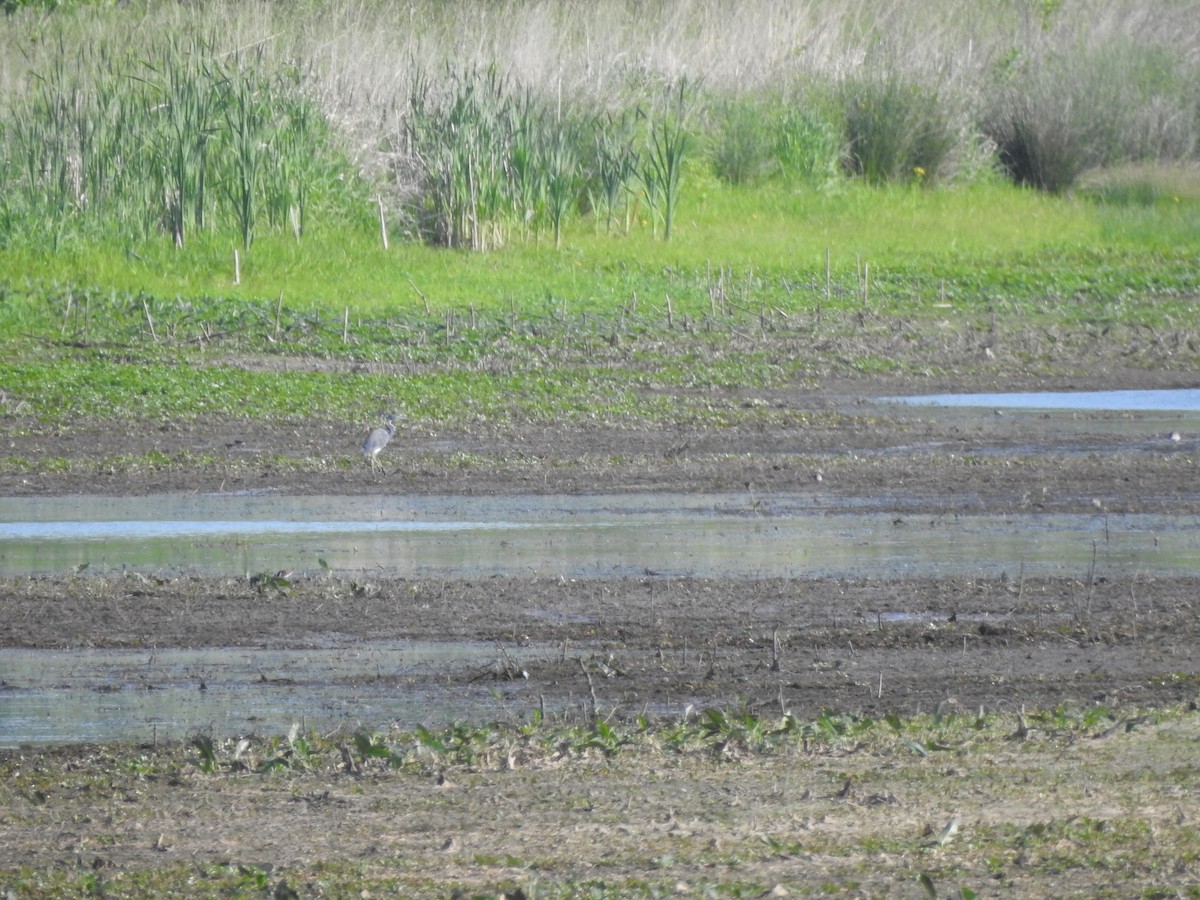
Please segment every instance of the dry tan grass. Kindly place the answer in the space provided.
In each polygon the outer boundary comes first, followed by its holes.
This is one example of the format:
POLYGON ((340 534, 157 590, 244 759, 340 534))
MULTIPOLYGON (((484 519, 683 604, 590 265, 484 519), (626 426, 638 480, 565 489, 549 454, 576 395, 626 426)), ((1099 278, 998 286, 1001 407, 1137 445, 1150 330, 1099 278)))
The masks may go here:
POLYGON ((1083 174, 1076 187, 1081 191, 1102 196, 1139 191, 1147 198, 1155 197, 1171 200, 1200 201, 1200 165, 1137 164, 1096 170, 1083 174))
POLYGON ((97 875, 111 896, 171 888, 219 890, 259 873, 309 896, 364 895, 446 896, 451 889, 491 894, 519 888, 529 896, 576 896, 589 884, 597 896, 644 896, 656 891, 752 890, 803 895, 823 887, 864 895, 918 895, 920 872, 946 897, 966 888, 981 896, 998 889, 1024 896, 1117 896, 1197 882, 1194 746, 1200 732, 1195 712, 1155 721, 1133 719, 1102 727, 1064 730, 1040 720, 1019 740, 1006 721, 978 730, 959 725, 805 750, 801 746, 770 753, 673 752, 650 741, 609 758, 594 749, 534 759, 515 754, 486 766, 393 770, 369 765, 345 772, 339 764, 262 776, 227 770, 207 775, 186 761, 189 749, 0 753, 5 814, 0 824, 0 881, 19 885, 17 867, 65 885, 97 875))
POLYGON ((135 13, 88 7, 49 18, 33 10, 7 18, 0 34, 0 96, 19 97, 30 85, 29 72, 46 69, 55 52, 54 31, 86 35, 92 43, 126 47, 131 25, 142 35, 217 27, 229 50, 258 46, 300 66, 323 107, 345 131, 354 154, 367 163, 383 137, 397 133, 417 71, 437 76, 452 68, 497 66, 507 75, 545 95, 614 106, 628 93, 685 76, 719 93, 741 93, 812 82, 837 83, 848 76, 885 70, 970 101, 988 91, 1004 60, 1106 47, 1118 40, 1166 50, 1193 67, 1200 53, 1200 42, 1187 3, 1108 0, 1099 4, 1070 0, 1059 5, 1025 3, 998 5, 910 0, 840 4, 775 0, 687 0, 638 3, 552 0, 393 4, 330 0, 298 16, 290 5, 221 0, 201 5, 161 3, 135 13))

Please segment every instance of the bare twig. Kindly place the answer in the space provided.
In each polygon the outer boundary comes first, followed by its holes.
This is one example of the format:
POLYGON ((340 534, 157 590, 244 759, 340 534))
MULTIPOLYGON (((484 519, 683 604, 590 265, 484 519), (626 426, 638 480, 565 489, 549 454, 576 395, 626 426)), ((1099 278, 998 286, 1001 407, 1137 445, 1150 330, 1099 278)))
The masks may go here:
POLYGON ((424 304, 425 312, 428 315, 430 311, 429 301, 425 295, 417 286, 410 276, 406 276, 408 282, 413 289, 424 304))
POLYGON ((157 341, 157 337, 153 321, 147 300, 143 297, 142 303, 149 328, 153 341, 157 341))
POLYGON ((578 660, 581 670, 585 676, 588 685, 590 698, 590 717, 593 722, 598 721, 598 704, 593 681, 591 674, 583 660, 580 657, 578 660))
POLYGON ((389 244, 384 207, 381 195, 377 194, 376 200, 378 205, 378 209, 379 217, 382 246, 384 250, 389 250, 389 244))

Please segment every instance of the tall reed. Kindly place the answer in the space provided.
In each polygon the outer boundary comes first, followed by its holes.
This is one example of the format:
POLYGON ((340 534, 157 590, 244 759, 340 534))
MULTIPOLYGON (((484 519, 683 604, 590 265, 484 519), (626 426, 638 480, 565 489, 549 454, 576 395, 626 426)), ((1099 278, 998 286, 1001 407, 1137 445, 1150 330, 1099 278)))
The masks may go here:
POLYGON ((680 146, 694 156, 706 149, 713 169, 731 180, 791 176, 809 184, 827 181, 840 158, 850 174, 872 180, 961 177, 1000 163, 1016 180, 1064 191, 1089 167, 1126 161, 1195 163, 1200 152, 1200 37, 1190 5, 1172 0, 1014 0, 990 5, 951 0, 825 3, 809 0, 649 0, 632 7, 623 0, 416 0, 406 4, 326 0, 297 4, 216 0, 189 5, 149 0, 140 4, 84 4, 12 11, 0 33, 0 241, 60 242, 93 231, 187 242, 196 231, 227 232, 245 244, 263 227, 303 232, 325 218, 355 218, 378 191, 428 241, 481 249, 514 239, 560 238, 572 216, 591 211, 602 228, 630 222, 636 204, 653 202, 656 223, 666 227, 664 194, 680 146), (655 118, 664 85, 701 85, 683 145, 667 119, 655 118), (337 164, 344 150, 370 188, 337 164))
POLYGON ((678 203, 683 163, 690 141, 688 118, 695 99, 695 86, 682 77, 678 83, 670 86, 661 106, 650 113, 649 137, 642 170, 646 198, 651 211, 661 216, 664 227, 664 240, 670 240, 675 211, 678 203))
POLYGON ((625 110, 619 113, 602 113, 596 118, 592 140, 593 166, 587 188, 590 207, 598 218, 603 218, 606 230, 611 231, 615 221, 619 220, 624 232, 629 231, 637 174, 642 168, 642 151, 638 133, 638 117, 635 110, 625 110))
POLYGON ((422 232, 437 243, 480 250, 504 244, 518 233, 535 238, 548 228, 557 244, 561 242, 563 226, 569 218, 599 200, 611 210, 637 173, 632 143, 600 137, 611 118, 554 104, 491 69, 453 72, 442 79, 440 92, 424 74, 415 79, 406 132, 392 148, 397 159, 407 154, 416 162, 417 181, 415 205, 422 232))
POLYGON ((235 231, 244 247, 251 244, 263 205, 270 211, 273 227, 294 219, 299 234, 314 194, 326 186, 333 195, 349 170, 340 163, 320 114, 297 85, 268 70, 262 55, 219 53, 215 35, 167 35, 157 44, 121 50, 106 41, 89 45, 72 60, 65 45, 45 70, 31 72, 31 89, 5 108, 0 146, 5 161, 0 180, 7 216, 0 215, 0 228, 16 218, 39 225, 19 236, 11 226, 0 233, 0 243, 20 239, 56 242, 64 231, 107 230, 138 239, 164 233, 180 248, 196 230, 235 231))

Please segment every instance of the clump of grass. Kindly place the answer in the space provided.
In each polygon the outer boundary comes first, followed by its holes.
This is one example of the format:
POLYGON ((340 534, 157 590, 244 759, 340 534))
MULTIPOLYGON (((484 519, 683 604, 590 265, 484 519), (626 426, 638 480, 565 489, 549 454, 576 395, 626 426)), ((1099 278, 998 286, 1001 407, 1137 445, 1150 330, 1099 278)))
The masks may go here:
POLYGON ((602 189, 589 191, 612 205, 628 187, 633 169, 628 156, 635 153, 632 143, 617 141, 601 144, 592 137, 601 130, 594 116, 553 106, 493 68, 453 73, 439 86, 423 75, 416 79, 402 145, 393 147, 397 159, 408 157, 418 182, 412 203, 419 233, 441 245, 483 250, 503 245, 517 235, 535 236, 548 227, 559 246, 565 221, 581 207, 594 172, 606 179, 602 189))
POLYGON ((1102 166, 1194 159, 1200 137, 1200 117, 1194 103, 1198 75, 1165 49, 1120 38, 1094 48, 1066 52, 1056 49, 1013 54, 1000 64, 990 106, 983 118, 983 128, 998 146, 1000 161, 1015 181, 1059 194, 1072 187, 1083 172, 1102 166))
POLYGON ((35 88, 11 103, 0 129, 0 153, 8 164, 0 168, 0 247, 22 242, 55 247, 72 234, 114 232, 134 241, 165 235, 180 249, 199 231, 234 232, 246 248, 263 225, 303 235, 314 203, 341 194, 332 206, 348 206, 344 191, 350 171, 332 147, 331 133, 310 99, 300 89, 298 72, 269 71, 261 51, 221 52, 214 32, 183 37, 171 33, 158 42, 126 49, 110 41, 81 47, 78 57, 69 60, 65 49, 31 79, 35 88))
POLYGON ((775 153, 783 173, 803 184, 820 187, 831 184, 839 176, 839 167, 843 157, 844 138, 833 117, 826 114, 819 104, 809 105, 802 100, 791 103, 779 114, 775 136, 775 153))
POLYGON ((705 124, 707 157, 716 176, 731 185, 747 185, 780 175, 796 183, 817 187, 827 184, 838 176, 844 140, 839 126, 818 99, 797 91, 794 96, 724 95, 709 99, 705 124))
POLYGON ((666 87, 665 98, 615 112, 594 112, 553 103, 490 67, 452 73, 440 85, 423 76, 416 78, 405 133, 393 150, 395 159, 409 158, 416 175, 415 197, 409 199, 420 234, 440 245, 485 250, 504 245, 517 236, 535 239, 547 229, 560 247, 565 223, 590 209, 605 218, 610 228, 615 215, 634 198, 642 200, 664 225, 664 239, 669 239, 680 192, 682 166, 690 138, 686 122, 695 91, 685 78, 666 87))
POLYGON ((849 170, 873 184, 895 181, 934 179, 939 175, 957 139, 948 102, 933 88, 914 83, 894 72, 879 75, 873 74, 848 79, 841 87, 844 98, 849 170))
POLYGON ((768 124, 754 103, 725 100, 717 111, 710 155, 712 167, 717 176, 734 185, 749 183, 768 175, 776 166, 770 146, 770 134, 768 124))

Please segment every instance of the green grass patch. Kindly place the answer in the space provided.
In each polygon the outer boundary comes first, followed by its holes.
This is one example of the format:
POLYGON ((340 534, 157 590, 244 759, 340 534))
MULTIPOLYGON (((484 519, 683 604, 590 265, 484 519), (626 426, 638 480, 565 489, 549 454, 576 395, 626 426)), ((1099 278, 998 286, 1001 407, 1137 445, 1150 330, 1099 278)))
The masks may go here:
POLYGON ((280 298, 289 309, 320 310, 326 315, 443 314, 447 309, 488 313, 610 314, 635 302, 665 310, 668 296, 675 312, 697 316, 712 310, 715 294, 753 306, 764 302, 792 313, 820 303, 845 306, 861 300, 864 274, 873 299, 883 304, 938 297, 943 289, 954 299, 977 304, 1000 294, 1026 300, 1085 292, 1107 300, 1123 292, 1187 290, 1199 239, 1194 227, 1200 203, 1186 198, 1131 218, 1127 207, 1056 198, 1001 185, 982 185, 950 190, 850 185, 826 193, 787 183, 733 188, 694 172, 693 192, 676 213, 676 239, 665 245, 644 224, 618 238, 581 223, 567 231, 562 249, 543 243, 474 254, 403 243, 384 251, 375 235, 357 230, 311 233, 301 245, 283 235, 262 236, 250 250, 239 252, 240 282, 235 284, 234 245, 211 236, 199 237, 182 251, 156 241, 130 246, 106 243, 66 246, 54 254, 12 249, 0 255, 7 291, 38 292, 82 288, 99 293, 145 294, 156 299, 219 297, 266 303, 280 298), (825 251, 830 253, 830 294, 825 293, 825 251))
MULTIPOLYGON (((732 187, 710 178, 678 212, 675 240, 663 244, 643 225, 621 238, 582 225, 569 228, 562 247, 529 244, 479 254, 403 243, 384 250, 373 235, 309 236, 304 243, 268 234, 239 256, 242 283, 233 285, 232 246, 204 236, 179 249, 153 242, 127 247, 78 244, 51 254, 13 248, 0 254, 0 339, 5 406, 49 421, 91 416, 151 419, 213 415, 285 418, 369 419, 390 408, 439 422, 613 420, 721 425, 747 414, 701 396, 706 392, 806 383, 831 364, 869 375, 932 370, 931 349, 945 328, 1039 333, 1039 341, 1075 343, 1112 330, 1168 332, 1185 351, 1195 287, 1199 202, 1188 198, 1147 205, 1052 197, 995 183, 952 189, 850 186, 829 193, 779 185, 732 187), (916 354, 895 353, 895 332, 916 354)), ((1030 351, 1029 363, 1058 353, 1050 345, 1030 351)))

